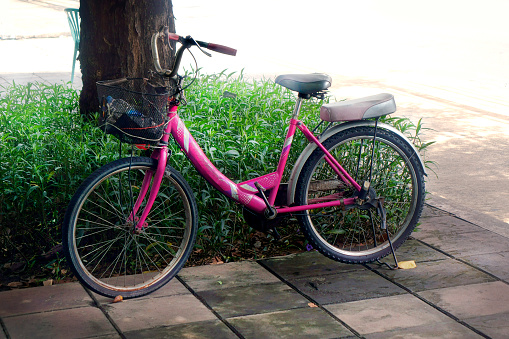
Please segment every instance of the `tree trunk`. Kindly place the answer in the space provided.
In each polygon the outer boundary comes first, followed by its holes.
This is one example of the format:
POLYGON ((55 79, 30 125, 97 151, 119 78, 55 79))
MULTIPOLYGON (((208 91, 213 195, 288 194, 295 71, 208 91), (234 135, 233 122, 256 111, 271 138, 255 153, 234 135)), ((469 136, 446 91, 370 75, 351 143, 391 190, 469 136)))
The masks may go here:
MULTIPOLYGON (((154 70, 151 49, 151 35, 164 26, 168 26, 171 33, 175 31, 175 26, 171 0, 80 0, 81 32, 79 58, 81 67, 83 86, 80 98, 80 109, 83 114, 99 111, 99 102, 97 96, 96 82, 126 77, 147 77, 150 70, 154 70)), ((162 68, 169 68, 174 58, 174 45, 171 50, 168 43, 160 44, 159 53, 162 68)))

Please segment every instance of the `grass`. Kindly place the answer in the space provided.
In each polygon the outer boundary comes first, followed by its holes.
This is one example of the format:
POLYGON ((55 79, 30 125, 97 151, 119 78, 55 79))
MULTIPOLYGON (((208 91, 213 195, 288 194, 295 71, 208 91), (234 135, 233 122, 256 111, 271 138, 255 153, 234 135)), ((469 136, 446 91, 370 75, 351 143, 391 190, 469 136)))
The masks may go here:
POLYGON ((62 85, 29 84, 24 86, 14 84, 0 93, 0 151, 2 155, 0 163, 0 244, 1 248, 0 263, 4 266, 14 262, 16 270, 36 268, 42 261, 44 265, 40 271, 59 269, 60 260, 55 261, 49 268, 47 261, 43 259, 52 248, 61 242, 60 225, 66 207, 75 190, 84 177, 99 166, 113 159, 114 150, 117 146, 115 142, 105 137, 102 132, 83 120, 77 112, 78 104, 78 92, 62 85))
MULTIPOLYGON (((83 119, 78 112, 78 92, 64 85, 29 84, 24 86, 14 84, 0 91, 0 223, 0 270, 18 273, 26 279, 37 279, 38 275, 60 280, 67 274, 61 254, 56 253, 62 237, 60 225, 68 203, 80 183, 97 168, 119 157, 118 143, 114 137, 106 135, 91 122, 83 119)), ((239 74, 224 72, 216 75, 200 75, 186 92, 187 105, 181 107, 180 114, 195 138, 216 166, 234 181, 240 182, 275 170, 286 133, 287 123, 296 100, 292 93, 270 81, 247 81, 239 74), (222 94, 226 91, 237 94, 236 98, 227 98, 222 94)), ((198 239, 192 262, 198 264, 214 258, 218 261, 230 261, 248 257, 258 258, 269 255, 305 250, 306 242, 292 223, 281 230, 283 240, 275 243, 245 225, 241 208, 215 190, 195 171, 178 147, 172 144, 173 154, 169 162, 179 170, 190 184, 198 201, 200 214, 198 239)), ((420 141, 419 132, 423 129, 421 120, 416 125, 406 119, 390 118, 385 120, 402 130, 423 153, 429 144, 420 141)), ((320 121, 317 113, 322 101, 316 100, 304 103, 301 117, 310 128, 320 121)), ((288 172, 307 142, 298 132, 288 163, 288 172)), ((129 155, 130 147, 123 147, 122 157, 129 155)))

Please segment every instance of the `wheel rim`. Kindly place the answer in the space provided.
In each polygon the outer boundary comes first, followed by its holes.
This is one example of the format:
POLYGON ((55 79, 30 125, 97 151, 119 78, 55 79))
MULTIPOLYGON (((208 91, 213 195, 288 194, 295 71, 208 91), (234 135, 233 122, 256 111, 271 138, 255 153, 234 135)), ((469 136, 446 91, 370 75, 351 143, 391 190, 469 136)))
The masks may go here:
MULTIPOLYGON (((122 292, 134 291, 147 288, 168 277, 179 263, 191 241, 191 227, 192 219, 189 202, 182 188, 168 173, 164 175, 160 190, 142 231, 134 232, 133 222, 128 218, 141 186, 145 175, 151 168, 147 166, 134 166, 126 167, 113 172, 96 183, 83 200, 76 215, 72 242, 76 258, 85 275, 84 278, 106 289, 122 292)), ((148 199, 148 193, 136 215, 135 220, 140 216, 148 199)))
MULTIPOLYGON (((384 206, 387 213, 387 225, 391 239, 394 242, 405 234, 413 216, 417 206, 418 191, 417 177, 408 157, 399 147, 389 140, 377 137, 375 153, 375 161, 371 184, 377 194, 385 198, 384 206)), ((380 229, 380 219, 375 209, 363 210, 356 208, 344 210, 340 207, 329 208, 306 212, 306 217, 311 227, 311 231, 318 240, 332 251, 344 255, 357 257, 378 254, 384 250, 388 251, 390 246, 385 231, 380 229)), ((369 178, 369 167, 373 142, 373 136, 360 135, 348 138, 339 143, 329 151, 354 178, 357 182, 361 183, 369 178)), ((346 197, 352 196, 355 191, 339 184, 332 187, 330 183, 335 181, 340 183, 336 175, 322 157, 315 166, 307 186, 306 198, 308 203, 323 197, 332 195, 346 197), (321 189, 313 190, 314 186, 321 189)))

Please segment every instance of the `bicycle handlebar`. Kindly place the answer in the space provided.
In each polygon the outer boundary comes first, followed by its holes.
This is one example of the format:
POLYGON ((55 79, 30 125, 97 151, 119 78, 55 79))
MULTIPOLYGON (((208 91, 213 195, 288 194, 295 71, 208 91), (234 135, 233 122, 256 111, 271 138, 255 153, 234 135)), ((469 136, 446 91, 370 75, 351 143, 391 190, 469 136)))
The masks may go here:
MULTIPOLYGON (((194 40, 191 36, 183 37, 169 32, 167 27, 165 27, 152 35, 151 44, 154 67, 155 67, 157 73, 170 77, 175 76, 178 70, 183 53, 186 49, 196 45, 198 48, 202 47, 220 53, 235 56, 237 51, 235 49, 222 45, 194 40), (157 47, 157 40, 160 36, 168 39, 168 40, 180 42, 182 45, 177 52, 173 70, 163 69, 160 65, 159 57, 157 47)), ((205 54, 210 55, 202 50, 205 54)))
POLYGON ((200 46, 216 52, 228 55, 235 56, 236 56, 236 52, 238 51, 234 49, 223 45, 198 41, 196 41, 198 44, 200 46))

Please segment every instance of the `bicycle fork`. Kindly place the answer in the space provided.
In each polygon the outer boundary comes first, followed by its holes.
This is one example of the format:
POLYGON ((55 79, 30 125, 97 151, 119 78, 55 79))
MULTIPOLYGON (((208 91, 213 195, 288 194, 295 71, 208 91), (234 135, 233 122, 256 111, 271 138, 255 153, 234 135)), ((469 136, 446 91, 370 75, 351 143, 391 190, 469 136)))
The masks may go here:
POLYGON ((133 232, 140 232, 147 224, 146 220, 158 194, 165 171, 168 155, 168 147, 163 147, 155 150, 151 157, 158 160, 157 168, 155 172, 150 170, 145 173, 141 189, 139 194, 128 218, 128 222, 133 222, 133 232), (136 217, 137 213, 146 197, 150 187, 150 191, 147 203, 144 208, 140 217, 136 217))

